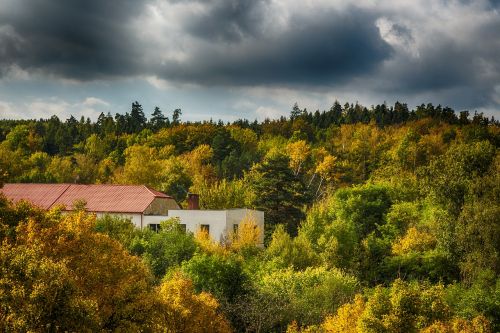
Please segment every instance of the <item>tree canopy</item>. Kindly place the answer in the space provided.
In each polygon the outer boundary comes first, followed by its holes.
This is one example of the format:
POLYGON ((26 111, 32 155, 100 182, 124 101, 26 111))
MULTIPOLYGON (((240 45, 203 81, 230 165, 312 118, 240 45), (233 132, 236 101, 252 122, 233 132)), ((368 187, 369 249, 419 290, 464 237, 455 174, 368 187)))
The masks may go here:
POLYGON ((450 108, 424 103, 412 110, 402 102, 370 106, 336 102, 328 110, 311 112, 295 104, 289 117, 259 121, 238 120, 228 124, 221 121, 185 122, 179 108, 167 115, 157 106, 150 118, 137 100, 126 114, 101 114, 96 121, 81 119, 0 120, 0 182, 145 184, 172 196, 185 208, 187 192, 199 193, 201 209, 255 208, 265 212, 265 248, 259 248, 256 227, 249 221, 219 244, 206 234, 185 232, 176 220, 164 220, 159 231, 136 229, 128 218, 110 215, 99 218, 82 210, 68 214, 57 210, 43 211, 23 201, 15 204, 0 196, 0 331, 17 331, 274 332, 494 332, 500 331, 500 156, 500 127, 497 121, 465 110, 457 114, 450 108))

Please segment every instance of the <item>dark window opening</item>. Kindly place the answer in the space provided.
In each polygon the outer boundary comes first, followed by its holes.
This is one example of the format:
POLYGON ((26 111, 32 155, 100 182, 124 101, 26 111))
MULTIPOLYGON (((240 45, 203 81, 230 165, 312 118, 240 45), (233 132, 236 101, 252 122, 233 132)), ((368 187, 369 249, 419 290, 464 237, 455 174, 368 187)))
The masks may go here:
POLYGON ((158 232, 162 229, 161 228, 160 224, 149 224, 149 228, 154 231, 157 232, 158 232))
POLYGON ((209 234, 210 228, 210 226, 206 224, 201 224, 200 228, 201 230, 202 231, 207 233, 208 234, 209 234))
POLYGON ((181 231, 185 232, 187 231, 186 224, 179 224, 179 227, 181 231))
POLYGON ((239 225, 237 224, 233 224, 233 231, 236 235, 238 233, 238 229, 239 225))

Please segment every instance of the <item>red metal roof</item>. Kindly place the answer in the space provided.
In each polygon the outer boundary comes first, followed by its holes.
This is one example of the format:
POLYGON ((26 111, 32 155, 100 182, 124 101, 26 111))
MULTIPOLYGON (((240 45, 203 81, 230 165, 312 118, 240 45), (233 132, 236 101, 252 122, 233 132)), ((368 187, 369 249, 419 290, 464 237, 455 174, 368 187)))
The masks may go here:
POLYGON ((142 213, 151 203, 156 198, 163 198, 172 199, 172 197, 149 188, 143 185, 111 185, 105 184, 91 185, 69 184, 5 184, 0 191, 8 198, 16 202, 23 199, 29 201, 38 206, 45 209, 60 205, 64 205, 67 210, 71 210, 74 202, 78 200, 85 200, 87 210, 93 212, 142 213))
POLYGON ((56 200, 66 191, 70 184, 5 184, 3 188, 0 190, 6 197, 14 202, 17 202, 21 200, 26 200, 43 209, 49 209, 56 200))

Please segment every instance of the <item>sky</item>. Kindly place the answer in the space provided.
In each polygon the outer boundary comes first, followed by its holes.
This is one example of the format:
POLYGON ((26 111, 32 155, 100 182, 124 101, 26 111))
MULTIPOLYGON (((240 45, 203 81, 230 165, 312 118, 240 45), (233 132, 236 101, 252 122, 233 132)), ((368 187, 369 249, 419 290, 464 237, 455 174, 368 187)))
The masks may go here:
POLYGON ((182 120, 223 120, 275 118, 289 113, 294 103, 310 111, 329 109, 334 101, 360 103, 366 106, 383 103, 406 102, 411 107, 424 103, 442 104, 460 110, 477 111, 500 118, 500 0, 354 0, 84 0, 0 0, 0 118, 47 118, 55 114, 61 119, 84 116, 95 120, 101 112, 122 113, 130 111, 132 101, 140 101, 148 117, 156 105, 168 116, 175 108, 182 108, 182 120))

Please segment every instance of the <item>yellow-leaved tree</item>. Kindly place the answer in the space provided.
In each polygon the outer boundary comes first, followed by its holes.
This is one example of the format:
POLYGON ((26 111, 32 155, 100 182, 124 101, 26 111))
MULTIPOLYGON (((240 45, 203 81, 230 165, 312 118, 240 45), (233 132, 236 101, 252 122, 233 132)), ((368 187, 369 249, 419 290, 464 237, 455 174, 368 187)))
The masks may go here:
POLYGON ((97 302, 82 295, 70 270, 65 263, 45 257, 39 247, 22 245, 17 246, 3 242, 0 248, 0 332, 48 332, 65 331, 92 332, 101 329, 101 322, 98 315, 98 307, 97 302))
POLYGON ((145 146, 138 145, 134 145, 127 148, 124 153, 125 157, 125 164, 122 170, 116 170, 114 180, 116 183, 129 184, 143 184, 151 186, 157 186, 160 181, 160 176, 162 169, 162 164, 158 157, 158 153, 157 149, 145 146))
POLYGON ((196 147, 191 151, 181 155, 180 159, 184 162, 187 170, 189 170, 190 174, 193 179, 193 183, 195 186, 201 184, 205 181, 215 180, 215 172, 214 168, 210 163, 213 156, 213 150, 208 144, 203 144, 196 147))
POLYGON ((299 174, 304 164, 307 160, 311 152, 310 147, 305 140, 300 140, 295 142, 289 143, 286 147, 287 152, 290 159, 290 167, 293 171, 295 175, 299 174))
POLYGON ((256 224, 255 219, 252 215, 247 214, 239 224, 237 230, 233 230, 230 234, 230 239, 231 249, 236 251, 257 249, 258 245, 263 245, 263 230, 256 224))
POLYGON ((36 250, 40 257, 56 263, 62 263, 71 285, 77 288, 77 294, 88 302, 95 305, 100 329, 115 331, 137 331, 151 326, 151 316, 154 306, 150 272, 139 258, 131 255, 116 241, 103 234, 94 232, 95 215, 86 213, 82 211, 66 215, 61 215, 55 211, 47 213, 48 217, 43 220, 30 219, 27 223, 21 223, 17 228, 16 246, 23 247, 28 251, 36 250))
POLYGON ((319 197, 321 194, 321 188, 324 182, 338 181, 340 175, 336 172, 335 167, 336 167, 337 157, 332 155, 328 154, 324 156, 322 161, 317 164, 315 171, 320 177, 320 181, 318 187, 316 191, 316 197, 319 197))
POLYGON ((228 253, 227 249, 212 239, 207 229, 199 228, 195 233, 195 239, 197 243, 203 251, 203 252, 213 254, 219 254, 224 255, 228 253))
POLYGON ((346 304, 339 308, 334 316, 328 316, 322 325, 323 332, 332 333, 355 333, 386 332, 390 333, 403 332, 448 333, 491 333, 491 323, 483 316, 477 316, 471 320, 455 317, 445 298, 445 288, 441 285, 430 286, 425 284, 408 283, 398 279, 388 288, 376 287, 366 300, 361 295, 357 295, 352 303, 346 304))
POLYGON ((195 294, 192 282, 179 273, 175 273, 170 279, 164 281, 160 287, 158 295, 162 306, 159 314, 160 324, 158 328, 163 331, 175 333, 193 333, 197 332, 218 333, 232 332, 229 323, 219 312, 219 305, 217 301, 210 293, 203 292, 195 294))
POLYGON ((322 326, 323 330, 327 333, 358 333, 357 327, 358 321, 360 317, 365 309, 365 302, 362 296, 358 294, 355 298, 353 302, 345 304, 338 309, 336 315, 327 317, 322 326))
POLYGON ((414 227, 411 227, 403 237, 398 239, 392 246, 392 250, 393 254, 398 255, 402 255, 406 254, 410 252, 419 252, 428 250, 432 249, 436 246, 437 240, 431 233, 427 232, 421 231, 414 227))
POLYGON ((423 333, 487 333, 492 332, 491 324, 484 316, 480 315, 469 321, 461 318, 455 318, 447 322, 443 322, 439 321, 426 328, 420 331, 423 333))

